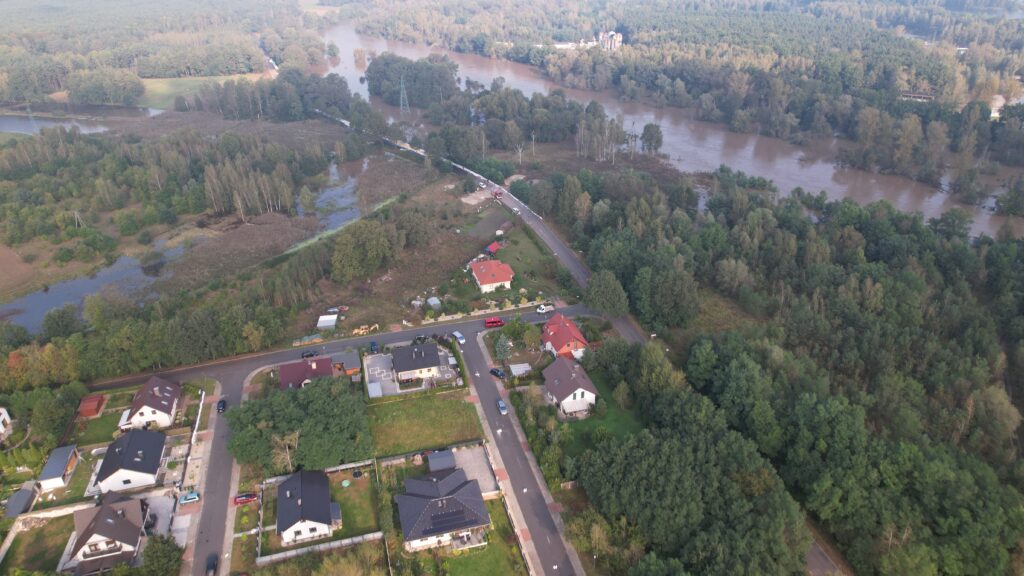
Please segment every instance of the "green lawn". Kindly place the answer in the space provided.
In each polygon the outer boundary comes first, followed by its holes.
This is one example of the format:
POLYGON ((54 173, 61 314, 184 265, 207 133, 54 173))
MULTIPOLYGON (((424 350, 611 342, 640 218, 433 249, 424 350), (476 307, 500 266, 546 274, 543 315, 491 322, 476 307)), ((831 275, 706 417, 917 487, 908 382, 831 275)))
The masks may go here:
POLYGON ((252 573, 255 568, 257 535, 248 535, 246 536, 234 539, 232 547, 232 552, 230 569, 232 574, 243 573, 252 573))
POLYGON ((113 441, 113 433, 117 430, 117 426, 121 416, 121 412, 115 411, 109 413, 103 414, 95 418, 85 421, 84 426, 80 420, 76 425, 78 428, 73 441, 80 446, 87 446, 104 443, 109 443, 113 441))
POLYGON ((497 258, 512 267, 515 273, 515 277, 513 281, 513 289, 525 288, 532 293, 536 291, 543 292, 545 299, 561 292, 554 277, 558 266, 555 258, 545 251, 528 235, 520 227, 510 232, 506 237, 505 247, 497 253, 497 258))
POLYGON ((258 510, 256 502, 236 507, 234 533, 239 533, 256 528, 258 517, 258 510))
POLYGON ((442 448, 452 444, 481 438, 483 434, 474 406, 465 401, 466 391, 457 391, 423 396, 370 405, 368 409, 376 456, 403 454, 419 450, 442 448))
POLYGON ((189 97, 197 93, 204 84, 212 82, 223 82, 229 79, 237 80, 243 78, 248 78, 254 82, 262 76, 259 74, 242 74, 238 75, 199 77, 167 78, 147 78, 142 80, 146 91, 137 104, 141 107, 164 109, 173 109, 175 98, 179 95, 189 97))
POLYGON ((335 473, 329 476, 332 502, 336 502, 340 505, 342 517, 341 537, 346 538, 373 532, 379 530, 378 512, 376 491, 369 473, 371 469, 363 469, 363 475, 359 478, 353 478, 352 471, 347 471, 335 473), (346 489, 342 485, 343 480, 349 480, 350 484, 346 489))
POLYGON ((447 572, 449 576, 473 576, 482 575, 495 576, 527 574, 512 527, 501 500, 491 500, 486 502, 492 523, 492 530, 488 533, 489 541, 486 547, 446 559, 447 572))
POLYGON ((49 520, 43 525, 21 533, 15 537, 9 550, 0 567, 0 574, 7 574, 15 567, 25 570, 52 573, 57 570, 57 565, 70 537, 74 530, 73 515, 67 515, 49 520))
POLYGON ((30 138, 30 136, 25 134, 18 133, 4 132, 0 132, 0 146, 12 141, 22 140, 30 138))
POLYGON ((274 526, 276 522, 276 516, 277 486, 271 486, 263 490, 263 527, 274 526))
POLYGON ((90 499, 84 495, 94 462, 91 458, 87 459, 86 455, 84 455, 76 467, 67 487, 62 490, 57 490, 52 493, 40 498, 35 505, 35 509, 41 509, 50 508, 90 499), (47 499, 51 494, 54 498, 52 501, 47 499))
POLYGON ((590 438, 591 432, 599 427, 603 427, 609 431, 613 437, 620 437, 641 431, 643 426, 633 411, 624 409, 618 406, 612 397, 612 387, 605 379, 602 374, 592 373, 591 378, 599 392, 599 396, 605 399, 608 409, 603 417, 592 415, 583 420, 570 423, 570 427, 573 432, 571 441, 562 446, 566 455, 578 456, 591 446, 590 438))

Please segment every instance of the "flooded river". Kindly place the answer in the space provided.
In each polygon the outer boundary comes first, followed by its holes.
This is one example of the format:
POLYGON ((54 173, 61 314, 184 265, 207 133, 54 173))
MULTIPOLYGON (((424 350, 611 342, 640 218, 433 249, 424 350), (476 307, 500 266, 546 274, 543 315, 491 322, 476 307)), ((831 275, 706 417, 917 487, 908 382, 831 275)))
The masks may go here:
MULTIPOLYGON (((682 171, 712 171, 724 164, 748 174, 772 179, 783 195, 798 187, 813 193, 824 190, 830 198, 850 198, 862 204, 885 199, 900 210, 922 213, 926 219, 938 216, 951 208, 960 207, 972 213, 974 234, 995 235, 1008 218, 994 214, 987 209, 966 206, 933 187, 905 178, 839 167, 834 163, 838 142, 834 140, 817 141, 813 147, 799 147, 779 139, 755 135, 734 133, 721 125, 694 120, 689 110, 666 107, 660 108, 642 103, 620 101, 613 93, 566 89, 544 77, 538 69, 526 65, 474 55, 451 52, 423 45, 393 41, 358 34, 351 25, 345 24, 328 29, 324 38, 340 47, 341 61, 329 70, 345 77, 352 91, 367 96, 367 86, 359 81, 365 70, 356 65, 353 51, 360 48, 368 54, 388 51, 410 58, 420 58, 433 53, 446 53, 459 67, 459 75, 489 86, 493 78, 504 77, 506 86, 519 89, 528 95, 560 88, 571 98, 584 102, 596 99, 610 115, 623 115, 627 129, 639 131, 645 123, 660 123, 664 134, 662 153, 668 156, 668 161, 682 171)), ((1024 234, 1024 220, 1010 217, 1010 224, 1018 235, 1024 234)))
POLYGON ((24 134, 38 134, 42 128, 61 126, 68 128, 77 126, 82 133, 96 133, 106 131, 106 127, 101 124, 94 122, 74 120, 63 120, 30 116, 10 115, 0 115, 0 132, 24 134))

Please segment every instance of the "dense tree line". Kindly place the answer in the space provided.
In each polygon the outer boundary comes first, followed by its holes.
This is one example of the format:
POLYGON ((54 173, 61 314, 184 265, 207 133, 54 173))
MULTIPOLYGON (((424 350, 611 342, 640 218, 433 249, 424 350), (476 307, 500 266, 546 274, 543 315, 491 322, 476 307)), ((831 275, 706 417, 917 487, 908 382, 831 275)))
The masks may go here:
POLYGON ((42 236, 56 243, 75 241, 67 250, 67 256, 87 261, 112 251, 117 243, 97 229, 104 218, 113 217, 121 236, 133 236, 152 224, 173 224, 179 215, 207 212, 217 215, 236 213, 240 218, 271 211, 293 213, 300 184, 327 168, 327 154, 316 146, 294 151, 257 138, 225 134, 213 139, 204 139, 196 132, 183 132, 155 141, 139 142, 129 138, 85 135, 75 129, 49 128, 36 137, 20 140, 0 149, 0 224, 5 244, 17 245, 42 236))
POLYGON ((232 432, 228 445, 229 452, 241 463, 257 464, 266 474, 289 473, 297 469, 322 469, 367 458, 372 454, 372 441, 362 390, 338 379, 324 378, 316 380, 297 390, 273 390, 265 397, 249 401, 228 412, 228 422, 232 432))
MULTIPOLYGON (((692 189, 684 182, 664 189, 645 175, 627 172, 597 176, 588 172, 515 188, 534 209, 564 225, 597 274, 609 270, 629 297, 630 309, 649 327, 686 324, 674 316, 680 308, 696 312, 697 282, 736 298, 744 308, 764 319, 762 328, 730 344, 703 345, 692 350, 687 378, 722 407, 729 425, 754 441, 801 503, 824 522, 859 571, 889 573, 929 572, 954 573, 1000 572, 1023 557, 1017 547, 1024 528, 1018 513, 1024 479, 1018 457, 1021 414, 1014 400, 1021 395, 1024 332, 1020 328, 1023 243, 1009 238, 969 240, 967 215, 955 210, 928 222, 881 202, 862 207, 850 201, 832 202, 797 191, 781 201, 769 181, 722 169, 716 175, 706 214, 696 214, 692 189), (588 195, 589 209, 581 212, 574 201, 581 188, 588 195), (651 305, 663 285, 669 304, 651 305)), ((644 394, 634 391, 642 410, 644 394)))

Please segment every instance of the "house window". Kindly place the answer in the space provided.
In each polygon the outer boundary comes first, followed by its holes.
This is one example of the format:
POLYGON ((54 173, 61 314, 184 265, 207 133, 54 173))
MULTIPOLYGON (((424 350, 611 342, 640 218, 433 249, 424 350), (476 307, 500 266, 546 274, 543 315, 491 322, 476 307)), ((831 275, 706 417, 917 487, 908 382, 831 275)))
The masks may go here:
POLYGON ((294 538, 297 539, 301 537, 301 530, 298 530, 294 531, 294 538))
POLYGON ((309 533, 311 534, 315 534, 317 531, 317 527, 314 526, 309 529, 309 533))
POLYGON ((123 486, 124 485, 128 485, 131 483, 131 479, 126 479, 122 481, 123 486))
POLYGON ((93 543, 89 545, 89 547, 90 551, 95 552, 99 550, 100 549, 98 544, 93 543))
POLYGON ((151 410, 151 414, 153 415, 156 415, 157 413, 157 411, 155 410, 151 410))

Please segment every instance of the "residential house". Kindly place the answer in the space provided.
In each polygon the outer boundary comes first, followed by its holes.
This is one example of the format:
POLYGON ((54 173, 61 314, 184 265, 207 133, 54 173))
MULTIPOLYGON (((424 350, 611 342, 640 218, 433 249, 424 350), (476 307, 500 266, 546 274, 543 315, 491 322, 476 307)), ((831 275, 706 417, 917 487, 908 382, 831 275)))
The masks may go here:
POLYGON ((592 405, 596 403, 598 391, 581 365, 571 360, 560 356, 549 366, 543 372, 545 393, 548 401, 556 405, 562 413, 569 415, 588 411, 592 405))
POLYGON ((156 431, 133 429, 115 440, 107 449, 96 476, 95 484, 101 492, 129 490, 156 484, 165 444, 165 434, 156 431))
POLYGON ((316 378, 334 376, 332 361, 329 357, 313 357, 290 363, 283 364, 278 367, 279 377, 279 387, 284 390, 302 388, 316 378))
POLYGON ((440 376, 441 362, 437 343, 431 342, 395 348, 392 351, 392 363, 398 382, 404 382, 427 378, 436 378, 440 376))
POLYGON ((334 364, 335 369, 339 369, 344 375, 352 376, 360 373, 362 369, 361 358, 359 352, 353 349, 348 349, 331 356, 334 364))
POLYGON ((560 313, 555 313, 545 324, 542 331, 542 340, 543 348, 555 355, 567 358, 581 359, 587 348, 588 343, 574 322, 560 313))
POLYGON ((490 526, 490 517, 477 480, 468 480, 462 468, 449 468, 431 472, 424 476, 405 479, 405 493, 394 496, 399 510, 399 517, 407 551, 412 552, 446 545, 471 538, 475 532, 490 526))
POLYGON ((488 293, 493 292, 499 289, 510 289, 512 280, 514 276, 514 272, 511 267, 497 259, 472 262, 470 265, 471 272, 482 293, 488 293))
POLYGON ((119 426, 122 430, 146 428, 166 428, 172 426, 182 397, 182 388, 180 384, 168 381, 156 376, 149 379, 135 394, 130 408, 123 413, 119 426))
POLYGON ((0 440, 5 439, 9 436, 13 429, 12 421, 9 413, 6 407, 0 407, 0 440))
POLYGON ((67 487, 80 459, 76 445, 66 445, 54 449, 49 456, 39 477, 38 484, 40 491, 44 493, 67 487))
POLYGON ((108 494, 102 497, 98 506, 74 512, 74 543, 70 550, 70 557, 60 569, 65 572, 81 575, 98 574, 108 572, 118 565, 131 563, 136 557, 145 534, 144 530, 149 508, 143 501, 116 494, 108 494))
POLYGON ((329 537, 333 530, 341 526, 340 505, 331 501, 328 477, 324 471, 302 470, 293 474, 278 485, 277 492, 277 530, 283 545, 288 546, 307 541, 329 537))

